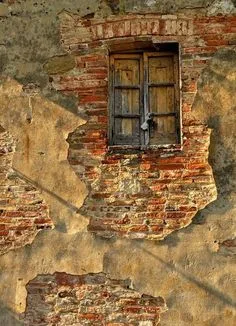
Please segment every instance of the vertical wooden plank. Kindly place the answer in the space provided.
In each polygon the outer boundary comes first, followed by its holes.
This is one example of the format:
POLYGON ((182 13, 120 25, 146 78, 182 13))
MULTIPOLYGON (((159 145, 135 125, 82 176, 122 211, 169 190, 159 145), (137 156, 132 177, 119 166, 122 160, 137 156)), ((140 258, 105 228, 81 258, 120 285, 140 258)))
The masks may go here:
MULTIPOLYGON (((139 95, 140 91, 137 89, 116 89, 115 92, 115 113, 118 114, 124 114, 122 115, 129 114, 139 114, 140 105, 139 104, 139 95)), ((123 123, 123 129, 129 131, 127 130, 131 131, 132 129, 132 120, 130 119, 131 120, 126 119, 123 123)))
POLYGON ((169 116, 165 117, 155 117, 154 120, 156 125, 157 125, 156 130, 152 131, 154 133, 154 137, 152 138, 151 139, 151 143, 152 145, 157 144, 163 144, 163 145, 167 144, 171 144, 175 143, 176 139, 175 117, 173 116, 169 116))
POLYGON ((116 100, 115 107, 115 113, 118 114, 139 114, 139 96, 140 90, 138 89, 115 89, 115 96, 116 100))
MULTIPOLYGON (((132 85, 134 86, 139 84, 139 61, 135 59, 115 59, 115 81, 116 85, 126 86, 127 85, 131 86, 132 85)), ((137 109, 137 105, 135 105, 136 100, 136 96, 137 90, 129 90, 123 89, 125 90, 117 90, 115 100, 118 105, 116 108, 119 107, 120 109, 120 114, 130 113, 134 113, 137 109)), ((133 128, 135 128, 134 122, 130 119, 121 119, 121 125, 120 132, 126 135, 132 135, 133 128)))
MULTIPOLYGON (((150 77, 149 79, 149 83, 157 84, 164 83, 174 83, 173 59, 173 56, 164 57, 163 56, 159 57, 149 58, 149 73, 150 77)), ((150 111, 158 113, 166 113, 173 112, 174 105, 173 101, 174 97, 172 86, 164 87, 151 87, 150 92, 150 111)))
POLYGON ((173 82, 174 82, 173 61, 173 57, 174 56, 171 55, 167 56, 161 56, 149 57, 149 83, 173 82))
POLYGON ((145 114, 144 101, 144 95, 145 97, 144 88, 145 73, 144 66, 144 58, 143 54, 140 58, 140 88, 139 107, 139 112, 141 116, 140 117, 139 123, 140 135, 140 139, 141 145, 145 145, 145 133, 141 128, 141 124, 143 123, 145 114))
POLYGON ((140 80, 139 75, 139 58, 134 59, 130 59, 126 58, 127 59, 115 59, 115 84, 118 85, 139 85, 140 80))
POLYGON ((114 57, 112 56, 110 56, 109 65, 109 101, 108 105, 109 109, 109 118, 108 129, 109 141, 109 145, 113 145, 114 143, 114 112, 115 108, 114 107, 114 95, 115 97, 114 90, 114 57))
POLYGON ((180 83, 179 58, 177 54, 175 54, 174 57, 174 69, 175 85, 175 100, 176 118, 176 131, 177 133, 176 138, 177 143, 182 143, 181 128, 182 121, 181 116, 181 112, 180 93, 180 83))
MULTIPOLYGON (((158 114, 165 114, 174 113, 176 105, 175 100, 175 90, 174 86, 168 85, 159 86, 162 84, 176 83, 174 69, 174 55, 169 54, 166 56, 160 54, 156 56, 151 54, 150 53, 149 64, 149 83, 157 86, 151 86, 149 89, 149 111, 158 114)), ((165 144, 176 143, 176 122, 174 116, 162 116, 160 117, 154 117, 153 122, 150 129, 150 145, 159 144, 165 144)))
POLYGON ((171 86, 163 87, 150 87, 149 91, 149 95, 150 111, 156 113, 160 114, 165 113, 170 113, 174 111, 175 104, 174 103, 174 88, 175 87, 171 86))
MULTIPOLYGON (((143 123, 145 121, 146 117, 149 112, 149 90, 148 86, 149 78, 149 64, 148 59, 149 61, 148 55, 145 53, 144 52, 143 58, 144 76, 144 88, 143 86, 144 92, 144 103, 143 114, 141 123, 143 123)), ((144 131, 144 145, 148 145, 150 140, 149 137, 149 127, 148 130, 144 131)))
POLYGON ((115 133, 116 139, 115 144, 130 144, 134 143, 135 145, 139 144, 140 139, 140 135, 139 124, 140 126, 139 118, 129 117, 131 118, 125 117, 127 114, 131 115, 136 114, 140 114, 140 89, 134 88, 125 88, 128 87, 140 87, 140 55, 114 55, 114 80, 113 91, 115 95, 114 102, 114 111, 115 115, 119 114, 119 118, 115 118, 115 133))

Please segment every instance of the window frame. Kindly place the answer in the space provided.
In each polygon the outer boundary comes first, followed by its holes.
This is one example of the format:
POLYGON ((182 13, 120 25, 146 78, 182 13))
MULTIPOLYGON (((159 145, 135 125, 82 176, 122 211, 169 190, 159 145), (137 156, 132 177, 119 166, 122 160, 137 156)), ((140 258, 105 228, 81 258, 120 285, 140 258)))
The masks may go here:
MULTIPOLYGON (((180 50, 179 43, 173 42, 179 46, 177 51, 170 50, 166 51, 160 51, 152 49, 143 49, 110 53, 109 58, 109 95, 108 99, 109 103, 109 108, 108 141, 109 149, 157 149, 164 148, 176 150, 180 150, 182 147, 182 121, 181 114, 182 116, 181 107, 181 71, 180 50), (175 116, 176 143, 158 144, 150 144, 149 140, 150 128, 145 132, 141 128, 141 124, 145 121, 145 117, 148 112, 150 112, 149 103, 149 96, 148 65, 148 59, 151 57, 157 57, 160 56, 173 56, 173 60, 174 82, 170 84, 174 87, 174 106, 175 112, 168 114, 154 114, 158 116, 170 115, 175 116), (140 84, 140 97, 139 101, 140 105, 140 124, 139 128, 140 132, 140 144, 118 144, 114 143, 115 139, 115 134, 114 129, 115 125, 114 121, 115 109, 115 100, 114 69, 115 69, 114 65, 115 59, 129 59, 132 58, 139 58, 140 84)), ((161 43, 164 44, 171 44, 171 42, 161 43)))

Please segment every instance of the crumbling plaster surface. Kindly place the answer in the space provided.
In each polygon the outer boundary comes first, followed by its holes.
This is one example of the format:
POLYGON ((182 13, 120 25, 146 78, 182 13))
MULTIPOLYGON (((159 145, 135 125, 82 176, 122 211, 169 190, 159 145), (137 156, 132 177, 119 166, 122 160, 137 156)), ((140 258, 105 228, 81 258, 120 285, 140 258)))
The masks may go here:
MULTIPOLYGON (((235 134, 234 93, 235 95, 235 51, 222 52, 216 55, 202 75, 193 111, 198 118, 203 119, 213 128, 210 158, 216 178, 219 194, 218 200, 202 211, 188 228, 173 234, 160 243, 146 241, 116 240, 103 240, 85 232, 76 232, 82 230, 87 222, 77 216, 74 208, 80 206, 86 195, 86 189, 73 172, 67 162, 68 145, 65 140, 68 133, 84 122, 69 111, 75 111, 75 100, 51 92, 47 77, 42 67, 48 57, 60 53, 59 43, 57 37, 56 13, 65 7, 69 10, 74 1, 60 1, 52 10, 53 4, 43 4, 48 8, 48 14, 42 9, 33 14, 32 1, 25 1, 24 6, 14 5, 8 10, 19 14, 10 15, 3 18, 3 34, 12 36, 12 41, 2 43, 4 63, 3 73, 13 79, 5 79, 1 87, 1 123, 18 141, 13 167, 30 180, 37 183, 50 207, 51 214, 58 227, 53 230, 44 231, 37 235, 32 245, 10 252, 0 258, 0 325, 22 325, 18 318, 25 309, 26 284, 39 274, 51 274, 56 271, 77 274, 104 272, 114 279, 130 278, 138 292, 165 297, 169 311, 161 316, 161 325, 169 326, 174 324, 180 326, 194 325, 200 326, 235 325, 234 304, 234 271, 232 251, 227 249, 224 243, 234 238, 235 210, 234 206, 235 196, 235 148, 234 144, 235 134), (27 115, 29 107, 29 96, 22 95, 22 85, 29 82, 39 83, 40 93, 32 98, 32 122, 28 124, 27 115), (25 136, 28 132, 32 141, 29 158, 23 155, 25 136), (32 16, 40 18, 40 28, 37 20, 31 22, 25 36, 21 36, 32 16), (61 116, 62 125, 58 128, 55 124, 55 117, 61 116), (38 138, 43 137, 38 144, 34 144, 36 129, 38 138), (30 54, 33 48, 37 48, 37 55, 34 60, 34 53, 30 54), (68 221, 79 223, 75 229, 68 221), (57 196, 47 193, 53 189, 57 196), (46 157, 38 152, 51 153, 46 157), (61 178, 63 187, 56 183, 61 178), (65 202, 73 205, 66 209, 65 202), (46 84, 40 84, 41 76, 46 84), (10 34, 5 33, 8 26, 10 34), (38 161, 35 167, 33 161, 38 161), (50 31, 54 37, 49 36, 50 31), (48 137, 49 129, 51 138, 48 137), (55 178, 55 172, 59 179, 55 178)), ((90 13, 83 1, 76 5, 84 15, 90 13)), ((91 1, 95 9, 98 1, 91 1)))
POLYGON ((20 177, 12 168, 12 161, 15 151, 15 144, 14 140, 10 134, 0 126, 0 178, 0 186, 1 190, 0 201, 0 254, 3 254, 10 250, 20 247, 32 242, 38 232, 42 229, 53 227, 52 221, 49 217, 48 208, 44 200, 40 191, 30 183, 20 177))
POLYGON ((0 103, 1 125, 12 134, 16 141, 16 151, 14 155, 12 164, 13 170, 17 172, 20 177, 32 182, 35 186, 41 190, 46 201, 49 204, 50 216, 54 221, 55 226, 65 232, 76 232, 80 229, 82 224, 80 216, 76 217, 77 211, 86 195, 86 189, 82 182, 78 179, 69 164, 67 160, 68 145, 66 141, 67 134, 84 122, 72 113, 44 99, 39 95, 26 94, 22 89, 22 85, 12 79, 7 79, 2 84, 0 88, 0 103), (75 220, 78 219, 79 223, 75 220))
POLYGON ((236 54, 235 50, 229 50, 223 49, 216 54, 212 60, 210 65, 205 69, 199 81, 198 86, 200 90, 195 98, 195 102, 192 110, 193 116, 208 124, 213 131, 210 149, 210 162, 214 169, 214 175, 217 183, 219 196, 218 203, 224 200, 225 204, 232 201, 236 187, 236 174, 235 167, 236 147, 233 145, 235 137, 235 122, 236 108, 234 95, 236 90, 236 54))
MULTIPOLYGON (((232 207, 233 203, 233 187, 220 183, 222 196, 208 208, 203 210, 200 215, 195 219, 195 223, 186 229, 172 235, 161 243, 151 243, 147 241, 103 240, 95 237, 88 233, 79 233, 72 235, 60 233, 56 230, 46 231, 38 235, 32 245, 9 253, 1 258, 1 299, 7 307, 14 311, 16 320, 19 313, 24 312, 26 292, 25 285, 38 274, 51 274, 56 271, 65 271, 71 274, 80 274, 103 271, 113 278, 120 279, 131 278, 136 290, 156 296, 162 295, 166 300, 169 310, 161 317, 161 325, 171 325, 174 319, 177 325, 222 325, 222 323, 233 326, 235 322, 233 311, 233 301, 234 289, 233 285, 234 273, 231 251, 220 251, 221 243, 233 237, 234 211, 232 207), (229 202, 223 200, 226 194, 229 202)), ((218 91, 226 95, 229 84, 233 87, 234 78, 231 69, 232 61, 235 57, 235 53, 230 51, 228 55, 224 52, 225 60, 222 61, 222 54, 216 55, 209 67, 203 74, 197 99, 194 108, 194 112, 200 112, 200 101, 207 102, 208 106, 216 104, 215 98, 203 91, 212 77, 211 87, 218 87, 218 91), (219 86, 217 76, 223 75, 231 78, 224 78, 219 86), (214 75, 212 71, 216 70, 218 66, 218 74, 214 75)), ((234 149, 232 141, 225 150, 224 143, 228 141, 225 136, 228 132, 220 122, 225 119, 229 112, 225 113, 226 106, 232 109, 233 99, 228 96, 229 102, 224 102, 217 107, 221 115, 219 127, 222 131, 223 143, 216 143, 212 153, 222 153, 214 157, 213 168, 222 160, 222 156, 234 149)), ((1 313, 2 323, 13 325, 12 320, 14 314, 4 308, 1 313)), ((225 177, 232 175, 232 170, 225 169, 225 177)), ((207 119, 216 113, 209 108, 207 119)), ((232 115, 228 122, 231 126, 232 115)))
POLYGON ((27 284, 27 309, 25 315, 25 325, 35 325, 39 319, 45 324, 51 325, 55 324, 59 326, 70 325, 91 325, 95 326, 106 325, 125 325, 142 326, 159 325, 160 314, 166 311, 166 305, 164 299, 160 297, 154 297, 140 293, 132 289, 132 284, 130 280, 114 280, 110 279, 103 273, 93 273, 82 275, 69 275, 65 273, 55 273, 52 275, 39 275, 27 284), (42 282, 45 287, 42 292, 42 282))

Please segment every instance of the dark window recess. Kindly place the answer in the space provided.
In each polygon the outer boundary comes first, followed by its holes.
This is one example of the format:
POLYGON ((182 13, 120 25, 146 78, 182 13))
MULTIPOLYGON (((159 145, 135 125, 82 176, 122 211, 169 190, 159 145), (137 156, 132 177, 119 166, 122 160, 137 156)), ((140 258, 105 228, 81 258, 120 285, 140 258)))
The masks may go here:
POLYGON ((131 53, 116 53, 110 55, 110 145, 168 145, 180 143, 180 98, 179 75, 179 63, 178 44, 174 43, 176 46, 170 46, 166 49, 153 52, 139 50, 131 53))

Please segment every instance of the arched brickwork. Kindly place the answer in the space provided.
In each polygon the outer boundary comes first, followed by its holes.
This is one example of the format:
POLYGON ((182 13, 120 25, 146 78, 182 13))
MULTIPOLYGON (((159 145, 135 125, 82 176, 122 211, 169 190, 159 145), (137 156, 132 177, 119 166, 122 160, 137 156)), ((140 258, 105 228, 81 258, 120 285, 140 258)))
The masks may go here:
POLYGON ((80 211, 84 215, 90 218, 88 230, 103 236, 110 237, 115 235, 133 238, 161 239, 173 231, 188 225, 198 210, 203 208, 210 202, 216 199, 216 190, 211 168, 208 163, 208 149, 210 138, 210 130, 200 122, 192 119, 191 114, 191 108, 197 89, 197 80, 209 59, 219 47, 226 44, 230 35, 230 25, 220 18, 194 19, 182 16, 164 15, 131 15, 101 19, 82 19, 75 15, 61 13, 61 27, 62 43, 65 49, 76 56, 78 74, 74 76, 53 76, 53 86, 59 91, 76 93, 79 99, 79 113, 88 121, 85 125, 79 128, 69 136, 68 140, 70 144, 69 161, 81 179, 86 183, 89 193, 80 211), (122 151, 109 151, 107 134, 108 126, 108 71, 108 51, 110 47, 124 40, 135 43, 136 41, 163 42, 172 40, 181 44, 182 117, 183 147, 172 150, 167 148, 156 150, 136 151, 132 152, 122 151), (229 28, 229 33, 215 45, 221 30, 229 28), (219 27, 216 34, 212 35, 213 26, 217 23, 219 27))

